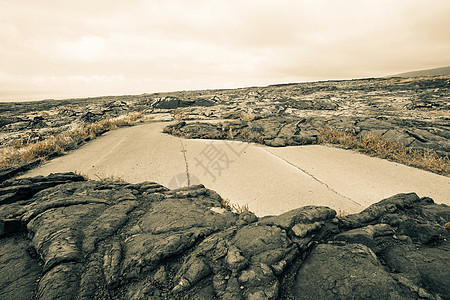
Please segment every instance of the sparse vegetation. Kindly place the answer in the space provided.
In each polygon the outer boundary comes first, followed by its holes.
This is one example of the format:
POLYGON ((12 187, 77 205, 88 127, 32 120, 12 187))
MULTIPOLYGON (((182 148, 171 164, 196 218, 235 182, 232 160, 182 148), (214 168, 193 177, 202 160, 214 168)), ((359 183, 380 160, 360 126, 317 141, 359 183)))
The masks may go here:
POLYGON ((246 204, 242 205, 234 204, 233 203, 232 208, 236 213, 240 214, 244 212, 249 211, 249 207, 247 202, 246 204))
POLYGON ((349 214, 344 210, 338 209, 338 211, 336 215, 338 217, 345 217, 349 214))
MULTIPOLYGON (((121 176, 113 175, 102 175, 98 173, 94 174, 94 175, 99 181, 106 182, 126 182, 121 176)), ((91 180, 89 176, 86 174, 82 172, 75 170, 74 173, 81 176, 86 180, 91 180)))
POLYGON ((228 209, 230 208, 230 200, 228 199, 221 198, 221 204, 223 208, 228 209))
POLYGON ((74 173, 83 177, 86 181, 90 180, 89 176, 86 174, 82 172, 75 170, 74 173))
POLYGON ((106 119, 93 124, 84 124, 71 130, 68 130, 38 142, 29 144, 25 143, 11 145, 0 149, 0 169, 3 168, 19 166, 28 162, 38 159, 44 160, 56 155, 59 155, 65 152, 76 148, 86 141, 93 139, 102 134, 117 127, 128 126, 135 124, 143 117, 143 114, 134 112, 114 118, 106 119))
POLYGON ((448 158, 440 157, 433 151, 422 152, 406 147, 401 143, 388 140, 380 136, 369 135, 363 138, 359 138, 352 134, 341 130, 329 128, 324 128, 320 130, 319 143, 325 144, 327 143, 337 145, 345 149, 353 149, 366 154, 411 166, 448 176, 450 175, 450 162, 448 158))
POLYGON ((238 214, 240 214, 247 211, 251 211, 249 209, 248 203, 247 203, 243 205, 235 204, 231 204, 230 200, 228 199, 221 198, 221 204, 223 208, 236 212, 238 214))
POLYGON ((122 177, 115 175, 108 175, 110 176, 105 175, 101 175, 97 173, 93 175, 98 178, 99 181, 106 182, 126 182, 122 177))

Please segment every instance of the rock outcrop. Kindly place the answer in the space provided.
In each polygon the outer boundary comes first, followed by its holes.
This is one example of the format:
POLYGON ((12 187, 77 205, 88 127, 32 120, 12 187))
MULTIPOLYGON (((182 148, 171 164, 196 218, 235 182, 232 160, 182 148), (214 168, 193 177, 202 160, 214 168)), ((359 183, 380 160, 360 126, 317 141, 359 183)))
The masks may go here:
POLYGON ((165 96, 167 97, 157 99, 152 103, 152 107, 154 108, 165 109, 174 109, 183 107, 198 106, 212 106, 216 104, 216 101, 207 99, 203 99, 193 100, 188 99, 186 100, 171 96, 165 96))
POLYGON ((226 121, 221 124, 213 124, 200 122, 192 123, 182 122, 165 127, 165 132, 184 137, 193 138, 234 139, 249 142, 254 142, 276 147, 296 145, 314 144, 318 143, 319 131, 327 128, 340 130, 361 138, 368 136, 380 137, 393 142, 398 142, 406 146, 423 152, 434 151, 444 158, 450 156, 450 144, 446 131, 433 130, 429 131, 429 124, 417 122, 406 122, 394 119, 384 120, 378 118, 332 117, 313 116, 301 118, 284 115, 285 116, 273 116, 248 120, 240 120, 226 121))
POLYGON ((250 212, 237 214, 221 206, 221 196, 201 185, 171 190, 153 182, 134 184, 111 182, 86 181, 80 176, 68 173, 32 178, 7 180, 1 184, 0 227, 0 299, 417 299, 450 299, 450 251, 449 230, 445 227, 450 218, 450 206, 434 204, 430 198, 420 198, 415 194, 400 194, 381 201, 360 213, 347 216, 338 216, 331 208, 310 206, 296 209, 280 215, 259 218, 250 212))

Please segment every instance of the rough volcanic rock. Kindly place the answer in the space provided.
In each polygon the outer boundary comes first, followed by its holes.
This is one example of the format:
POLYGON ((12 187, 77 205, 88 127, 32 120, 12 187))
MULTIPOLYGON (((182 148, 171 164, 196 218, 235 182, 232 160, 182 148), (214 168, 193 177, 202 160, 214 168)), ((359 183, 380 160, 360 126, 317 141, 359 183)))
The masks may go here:
MULTIPOLYGON (((320 130, 324 128, 338 129, 362 138, 374 136, 397 142, 425 154, 429 151, 434 152, 444 159, 450 157, 450 92, 450 76, 416 78, 373 78, 353 80, 310 82, 221 90, 184 91, 122 96, 112 96, 80 99, 31 101, 14 103, 8 102, 0 103, 0 148, 9 147, 5 153, 15 152, 17 148, 48 139, 62 133, 133 112, 139 112, 147 115, 142 119, 167 120, 171 118, 195 120, 214 119, 236 119, 216 127, 199 124, 195 125, 185 124, 184 128, 180 127, 171 133, 188 137, 243 140, 278 147, 293 145, 314 144, 320 142, 320 130)), ((0 160, 0 171, 11 166, 12 161, 0 160)))
POLYGON ((82 121, 88 123, 94 123, 98 121, 102 118, 103 114, 104 113, 94 113, 90 111, 89 111, 85 113, 80 117, 81 122, 82 121))
POLYGON ((36 254, 32 248, 30 248, 29 242, 23 234, 16 234, 18 235, 0 238, 0 299, 17 299, 19 300, 32 299, 35 294, 36 283, 39 279, 41 274, 41 269, 36 254))
POLYGON ((450 143, 447 137, 428 130, 413 127, 408 123, 400 124, 394 120, 387 121, 374 118, 336 117, 325 118, 321 116, 312 116, 305 118, 295 118, 291 116, 273 116, 248 120, 238 120, 221 124, 199 123, 187 123, 183 122, 173 125, 169 125, 165 128, 165 132, 189 138, 233 139, 250 142, 255 142, 275 147, 294 145, 317 144, 321 130, 328 128, 341 130, 361 138, 369 136, 382 137, 386 140, 400 143, 407 147, 422 151, 433 150, 444 158, 450 155, 450 143))
POLYGON ((303 264, 297 275, 293 292, 296 296, 296 299, 406 299, 411 299, 415 296, 410 290, 405 292, 392 276, 387 272, 371 249, 364 245, 360 244, 347 244, 331 243, 329 244, 321 244, 315 247, 303 264))
POLYGON ((211 106, 216 104, 216 101, 212 99, 204 99, 192 100, 188 99, 186 100, 171 96, 167 96, 163 98, 161 98, 156 100, 152 105, 154 108, 167 109, 174 109, 182 107, 199 106, 211 106))
POLYGON ((31 178, 23 179, 13 179, 7 180, 2 182, 0 186, 0 204, 5 204, 20 201, 18 200, 28 199, 36 193, 42 190, 64 183, 75 181, 81 181, 85 179, 82 176, 71 173, 67 174, 53 174, 49 176, 45 177, 41 176, 31 178))
POLYGON ((153 182, 134 184, 111 182, 86 181, 78 175, 69 173, 16 180, 12 179, 2 183, 1 189, 17 193, 0 205, 0 299, 364 299, 450 299, 450 245, 448 239, 449 231, 444 228, 450 217, 450 206, 434 204, 430 198, 420 198, 414 194, 401 194, 381 201, 358 214, 340 217, 331 208, 311 206, 299 208, 277 216, 269 216, 259 219, 249 211, 237 214, 221 206, 221 196, 201 185, 171 190, 153 182))
POLYGON ((38 165, 42 162, 42 160, 38 158, 31 161, 20 166, 16 167, 12 167, 6 168, 1 171, 0 172, 0 182, 1 182, 8 179, 13 177, 22 172, 26 172, 26 171, 30 170, 38 165))

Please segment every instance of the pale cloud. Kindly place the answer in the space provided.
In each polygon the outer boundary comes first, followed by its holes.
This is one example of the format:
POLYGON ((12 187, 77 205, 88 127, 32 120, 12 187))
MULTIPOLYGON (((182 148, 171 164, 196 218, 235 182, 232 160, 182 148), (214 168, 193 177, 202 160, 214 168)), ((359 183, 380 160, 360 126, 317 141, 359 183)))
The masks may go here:
POLYGON ((72 60, 93 61, 100 59, 105 52, 107 44, 105 39, 101 37, 96 36, 88 35, 73 41, 62 41, 57 43, 56 54, 61 56, 64 59, 72 60))
POLYGON ((276 0, 163 0, 99 1, 0 0, 0 78, 0 89, 6 90, 11 97, 21 98, 21 91, 27 91, 26 95, 33 95, 32 91, 54 91, 56 98, 62 90, 61 96, 74 95, 122 94, 168 90, 230 87, 308 80, 320 80, 385 75, 410 70, 450 65, 450 22, 448 16, 450 12, 450 1, 444 0, 421 1, 417 0, 276 0))

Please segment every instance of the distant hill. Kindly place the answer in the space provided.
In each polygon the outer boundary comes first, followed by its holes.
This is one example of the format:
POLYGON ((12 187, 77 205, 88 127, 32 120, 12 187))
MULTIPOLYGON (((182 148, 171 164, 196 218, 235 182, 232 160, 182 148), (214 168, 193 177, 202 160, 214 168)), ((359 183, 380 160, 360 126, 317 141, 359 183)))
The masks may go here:
POLYGON ((388 77, 410 77, 429 76, 430 76, 450 75, 450 66, 446 66, 448 67, 443 67, 430 69, 414 71, 402 73, 390 76, 388 77))

